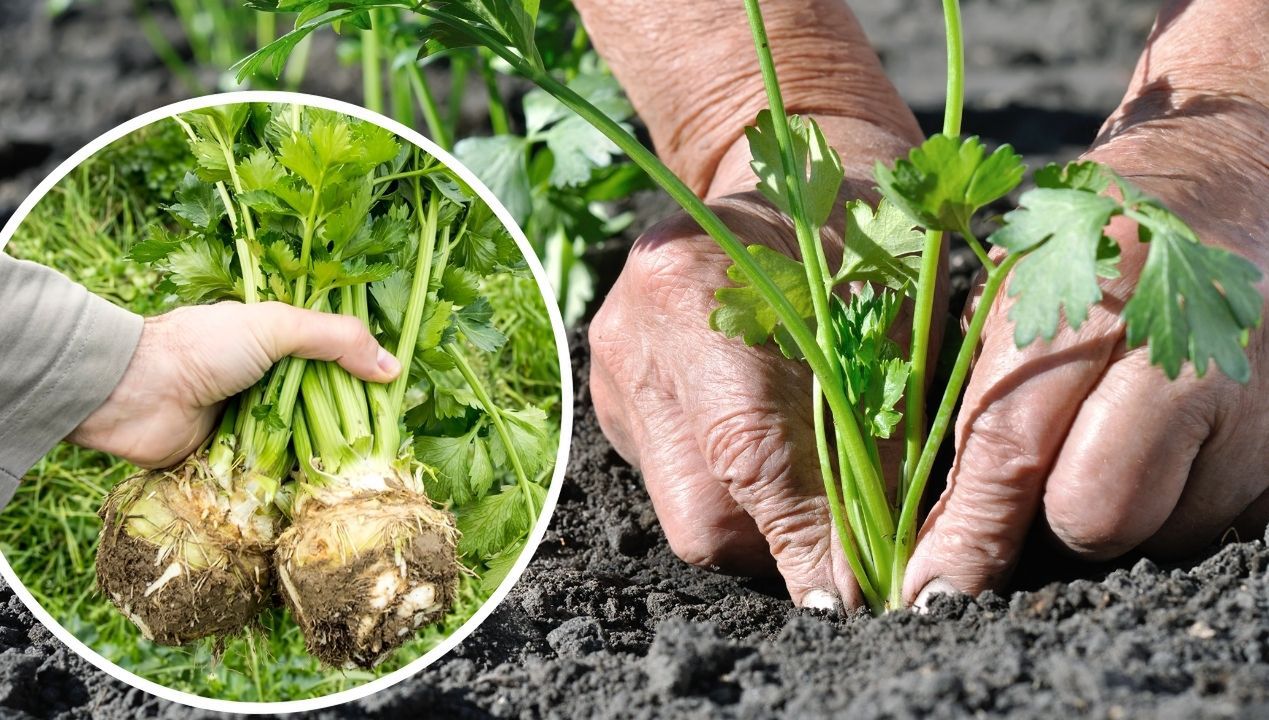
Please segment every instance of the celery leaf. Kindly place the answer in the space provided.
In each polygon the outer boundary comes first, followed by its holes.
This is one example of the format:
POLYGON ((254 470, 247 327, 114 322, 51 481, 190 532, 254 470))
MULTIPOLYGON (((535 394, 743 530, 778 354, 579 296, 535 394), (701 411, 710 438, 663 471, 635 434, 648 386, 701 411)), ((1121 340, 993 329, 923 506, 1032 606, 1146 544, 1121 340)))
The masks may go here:
POLYGON ((1016 299, 1008 315, 1015 324, 1015 342, 1021 348, 1038 338, 1053 339, 1063 308, 1070 327, 1077 330, 1087 317, 1088 308, 1103 297, 1098 282, 1099 251, 1105 246, 1104 229, 1112 216, 1118 213, 1118 204, 1111 198, 1084 189, 1045 187, 1030 190, 1021 197, 1020 208, 1005 215, 1005 225, 991 236, 990 241, 1015 253, 1029 253, 1017 265, 1010 280, 1008 295, 1016 299))
POLYGON ((1203 245, 1181 219, 1157 203, 1146 201, 1126 213, 1140 225, 1141 240, 1151 245, 1135 292, 1123 310, 1129 346, 1138 346, 1148 341, 1151 362, 1160 365, 1171 379, 1177 377, 1185 360, 1193 362, 1196 374, 1202 378, 1212 360, 1227 376, 1241 383, 1249 382, 1251 369, 1244 350, 1250 330, 1261 324, 1263 300, 1256 287, 1263 275, 1250 261, 1221 248, 1203 245))
POLYGON ((480 435, 481 426, 477 424, 466 433, 456 437, 421 436, 415 439, 415 453, 417 458, 433 469, 435 480, 428 489, 430 497, 439 501, 451 500, 460 506, 484 497, 493 484, 494 472, 488 440, 480 435))
MULTIPOLYGON (((546 413, 537 407, 528 406, 520 410, 499 410, 512 445, 521 462, 522 468, 530 478, 552 465, 554 460, 555 446, 548 429, 550 425, 546 413)), ((509 449, 499 434, 495 433, 491 437, 492 458, 499 467, 512 468, 509 449)))
POLYGON ((494 352, 506 342, 506 337, 492 323, 493 309, 486 298, 481 297, 474 302, 464 307, 453 315, 457 328, 461 333, 472 345, 485 352, 494 352))
POLYGON ((916 223, 930 230, 960 232, 968 228, 972 217, 978 210, 1012 191, 1022 180, 1025 170, 1020 158, 1009 145, 1003 145, 988 156, 984 145, 975 137, 964 139, 939 134, 931 137, 890 168, 879 162, 875 169, 875 176, 884 197, 906 212, 916 223))
POLYGON ((867 203, 856 199, 847 204, 847 220, 842 265, 835 279, 836 283, 863 281, 877 283, 900 291, 915 287, 921 259, 919 254, 924 247, 924 234, 916 229, 912 220, 890 201, 882 199, 875 213, 867 203))
MULTIPOLYGON (((823 227, 836 204, 844 176, 844 171, 840 158, 830 145, 814 119, 793 115, 788 117, 795 161, 799 172, 800 191, 808 220, 814 228, 823 227)), ((758 115, 755 126, 747 127, 745 131, 752 156, 751 167, 759 179, 758 189, 767 199, 788 216, 796 217, 802 213, 792 207, 792 199, 770 110, 763 110, 758 115)))
MULTIPOLYGON (((738 266, 732 264, 727 271, 728 278, 737 285, 716 290, 715 296, 720 304, 710 315, 710 327, 728 337, 741 337, 746 344, 753 346, 764 343, 776 333, 781 324, 774 310, 758 289, 751 284, 738 266)), ((813 311, 810 291, 802 263, 766 246, 750 245, 747 250, 804 319, 813 318, 813 311)))

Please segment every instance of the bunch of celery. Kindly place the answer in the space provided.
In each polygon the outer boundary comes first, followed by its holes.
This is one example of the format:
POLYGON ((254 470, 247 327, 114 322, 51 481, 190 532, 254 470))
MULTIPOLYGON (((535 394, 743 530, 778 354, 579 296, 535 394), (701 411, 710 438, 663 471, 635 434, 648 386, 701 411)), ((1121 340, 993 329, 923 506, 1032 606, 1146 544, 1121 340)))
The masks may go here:
POLYGON ((150 638, 170 644, 237 631, 271 601, 275 575, 284 601, 304 631, 310 651, 328 664, 372 666, 424 625, 438 620, 449 610, 461 572, 459 524, 473 539, 495 538, 465 557, 477 567, 524 536, 541 508, 554 439, 544 414, 533 408, 503 409, 493 398, 479 356, 499 350, 507 340, 493 325, 483 285, 505 275, 524 274, 524 257, 491 211, 440 162, 377 126, 333 113, 296 106, 233 105, 181 116, 199 165, 168 209, 180 230, 158 229, 131 254, 164 270, 166 286, 183 302, 272 301, 355 317, 398 357, 404 371, 391 385, 365 384, 335 364, 286 358, 255 386, 232 401, 210 445, 175 469, 138 474, 115 489, 102 511, 105 526, 97 558, 100 587, 150 638), (489 518, 482 508, 499 501, 510 511, 489 518), (493 493, 496 478, 515 477, 512 487, 493 493), (461 517, 437 507, 430 497, 450 503, 461 517))

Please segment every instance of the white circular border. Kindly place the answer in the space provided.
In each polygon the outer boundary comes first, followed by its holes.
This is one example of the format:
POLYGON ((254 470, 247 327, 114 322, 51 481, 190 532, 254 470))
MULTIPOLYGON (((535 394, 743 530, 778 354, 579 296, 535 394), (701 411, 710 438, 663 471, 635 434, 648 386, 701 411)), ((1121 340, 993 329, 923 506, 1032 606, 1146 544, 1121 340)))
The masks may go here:
POLYGON ((425 136, 400 123, 359 106, 328 98, 301 93, 274 91, 240 91, 205 96, 168 105, 141 115, 96 138, 57 167, 21 204, 0 232, 0 250, 6 245, 28 214, 58 182, 99 150, 143 127, 184 112, 215 106, 242 103, 287 103, 311 106, 346 114, 382 127, 415 144, 442 161, 485 201, 508 230, 523 254, 545 300, 555 336, 560 365, 562 396, 560 438, 554 473, 543 509, 522 553, 504 581, 471 618, 431 651, 395 672, 348 690, 311 699, 269 702, 222 701, 168 688, 121 668, 74 637, 41 607, 0 553, 0 572, 24 604, 57 638, 101 670, 133 686, 167 700, 210 711, 250 714, 303 712, 322 709, 363 698, 405 680, 441 658, 478 627, 505 598, 531 560, 546 531, 561 492, 572 435, 574 390, 567 339, 557 303, 551 302, 550 285, 544 269, 525 236, 503 205, 471 171, 425 136))

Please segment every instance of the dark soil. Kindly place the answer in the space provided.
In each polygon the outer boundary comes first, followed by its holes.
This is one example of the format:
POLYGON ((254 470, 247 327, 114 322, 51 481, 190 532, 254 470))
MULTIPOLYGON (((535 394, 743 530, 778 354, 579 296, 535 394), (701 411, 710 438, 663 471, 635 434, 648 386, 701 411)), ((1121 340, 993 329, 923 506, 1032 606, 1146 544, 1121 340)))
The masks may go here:
MULTIPOLYGON (((1269 549, 1261 540, 1229 544, 1196 565, 1162 569, 1145 560, 1114 569, 1064 563, 1037 545, 1008 594, 936 600, 930 614, 840 618, 793 609, 778 583, 716 576, 684 565, 670 553, 636 473, 619 459, 600 434, 586 388, 588 359, 582 333, 574 334, 577 414, 570 469, 550 532, 521 582, 487 622, 448 658, 399 686, 323 716, 417 717, 420 713, 461 717, 995 717, 1269 717, 1269 549)), ((971 79, 966 126, 994 142, 1011 141, 1032 160, 1071 157, 1092 138, 1121 93, 1159 0, 965 0, 971 79)), ((0 42, 7 65, 0 82, 0 205, 16 203, 50 165, 92 135, 180 93, 125 18, 91 7, 47 30, 28 7, 0 7, 0 42), (68 41, 57 38, 89 37, 105 54, 69 62, 65 75, 49 68, 68 41)), ((0 705, 18 717, 197 717, 202 715, 149 697, 99 674, 52 638, 6 590, 0 594, 0 705)), ((938 124, 942 49, 936 5, 925 0, 876 0, 855 3, 900 87, 928 128, 938 124)), ((973 267, 958 256, 955 267, 963 287, 973 267)), ((646 221, 665 207, 649 200, 646 221)), ((102 8, 127 7, 121 0, 103 0, 102 8)))

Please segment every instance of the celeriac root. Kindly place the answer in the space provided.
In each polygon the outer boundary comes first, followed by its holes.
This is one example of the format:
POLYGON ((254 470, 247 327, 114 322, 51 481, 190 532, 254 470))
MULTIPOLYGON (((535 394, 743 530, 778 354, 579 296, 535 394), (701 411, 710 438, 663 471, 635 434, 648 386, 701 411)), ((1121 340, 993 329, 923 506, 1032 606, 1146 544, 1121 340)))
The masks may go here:
POLYGON ((298 502, 292 525, 279 537, 275 559, 280 592, 304 633, 309 652, 333 667, 373 667, 425 625, 439 621, 453 605, 460 568, 457 558, 457 532, 452 514, 434 507, 406 469, 395 469, 340 481, 337 487, 313 488, 298 502))
POLYGON ((273 579, 271 555, 277 520, 272 508, 262 508, 244 493, 232 497, 211 474, 203 455, 196 456, 166 471, 142 471, 113 488, 98 515, 104 520, 97 552, 96 570, 99 589, 150 639, 163 645, 182 645, 204 637, 237 633, 271 602, 273 579))

